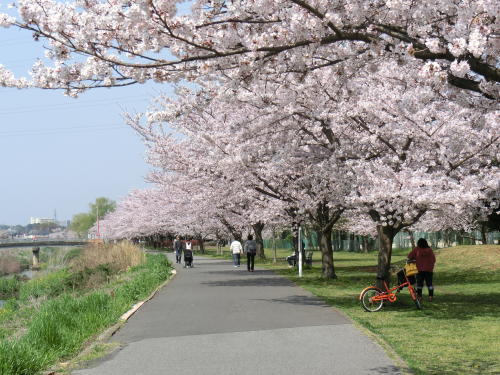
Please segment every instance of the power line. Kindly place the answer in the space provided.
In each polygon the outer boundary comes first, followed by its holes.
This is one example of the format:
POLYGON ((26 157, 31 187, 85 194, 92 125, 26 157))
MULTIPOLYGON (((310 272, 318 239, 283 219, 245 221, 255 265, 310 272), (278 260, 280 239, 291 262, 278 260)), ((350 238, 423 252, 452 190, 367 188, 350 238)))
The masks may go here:
POLYGON ((113 130, 122 129, 120 130, 131 129, 123 124, 117 125, 110 124, 109 126, 74 127, 68 128, 53 129, 35 130, 24 130, 18 131, 0 132, 0 138, 19 137, 43 135, 62 135, 82 133, 89 132, 95 132, 113 130))
POLYGON ((81 102, 67 103, 63 103, 43 105, 28 106, 18 107, 14 109, 0 111, 0 116, 4 115, 8 115, 24 113, 29 113, 41 111, 62 110, 72 110, 76 109, 85 108, 96 107, 104 105, 128 103, 135 102, 139 99, 148 99, 144 96, 129 96, 131 97, 126 97, 107 99, 99 99, 91 101, 81 102))

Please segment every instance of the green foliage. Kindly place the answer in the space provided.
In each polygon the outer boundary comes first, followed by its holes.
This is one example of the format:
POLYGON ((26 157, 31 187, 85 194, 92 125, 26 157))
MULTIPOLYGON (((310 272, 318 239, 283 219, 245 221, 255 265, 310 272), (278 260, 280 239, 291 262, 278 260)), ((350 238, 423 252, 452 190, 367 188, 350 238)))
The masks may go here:
POLYGON ((75 215, 74 215, 72 220, 70 228, 75 232, 81 237, 85 236, 89 229, 94 225, 95 221, 95 219, 91 214, 87 213, 80 213, 75 215))
POLYGON ((89 204, 89 213, 79 213, 73 216, 71 224, 71 230, 75 231, 80 237, 85 236, 90 228, 96 223, 97 217, 102 218, 108 213, 113 211, 116 207, 116 202, 107 198, 103 197, 98 197, 95 202, 89 204))
POLYGON ((116 202, 107 198, 103 197, 98 197, 95 202, 90 204, 90 209, 89 214, 91 214, 94 219, 94 223, 96 221, 97 217, 102 218, 108 213, 114 211, 116 207, 116 202))
POLYGON ((120 312, 113 309, 111 296, 100 292, 96 292, 79 298, 68 295, 64 295, 45 304, 44 304, 31 324, 27 334, 21 339, 48 352, 55 352, 60 357, 64 357, 73 353, 80 348, 81 344, 93 334, 117 319, 120 312))
POLYGON ((64 262, 69 262, 74 259, 78 257, 81 253, 82 252, 82 248, 76 247, 77 248, 73 248, 67 252, 64 256, 64 262))
POLYGON ((0 299, 7 299, 16 296, 19 291, 21 283, 18 277, 4 277, 0 279, 0 299))
POLYGON ((36 348, 24 341, 17 342, 15 341, 0 341, 0 375, 9 375, 13 374, 20 375, 32 375, 37 373, 43 369, 52 362, 53 356, 49 353, 45 353, 41 352, 36 348))
POLYGON ((147 254, 147 260, 145 265, 137 267, 136 271, 140 274, 132 281, 120 287, 116 291, 116 297, 117 303, 125 305, 130 305, 132 302, 146 297, 151 290, 162 281, 167 279, 170 272, 169 262, 165 256, 158 254, 147 254), (144 272, 146 270, 149 272, 144 272))
POLYGON ((63 293, 68 287, 68 283, 67 281, 71 274, 66 270, 60 270, 28 281, 21 286, 19 296, 20 300, 26 300, 30 298, 39 298, 43 296, 50 297, 54 297, 63 293))

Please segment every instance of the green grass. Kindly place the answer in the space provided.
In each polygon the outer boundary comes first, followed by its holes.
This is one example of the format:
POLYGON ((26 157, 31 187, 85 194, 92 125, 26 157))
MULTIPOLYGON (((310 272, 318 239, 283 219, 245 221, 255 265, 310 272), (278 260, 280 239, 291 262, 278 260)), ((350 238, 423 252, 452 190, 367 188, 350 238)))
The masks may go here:
MULTIPOLYGON (((148 254, 145 264, 135 267, 126 274, 123 279, 117 280, 111 285, 102 290, 96 290, 85 293, 73 294, 65 292, 43 302, 38 310, 31 307, 31 319, 22 319, 20 315, 28 309, 18 306, 18 314, 15 313, 16 307, 9 307, 0 314, 0 323, 5 322, 11 320, 17 322, 22 321, 26 322, 25 333, 14 339, 3 338, 0 342, 0 375, 34 375, 57 361, 69 358, 79 351, 84 343, 107 327, 118 321, 119 317, 131 307, 134 303, 148 295, 160 284, 169 277, 171 268, 165 256, 148 254), (6 317, 9 313, 14 316, 6 317)), ((67 275, 57 274, 51 278, 39 282, 43 287, 29 287, 29 296, 48 296, 55 291, 52 281, 64 279, 67 275)))
MULTIPOLYGON (((385 306, 381 311, 374 313, 365 312, 359 304, 358 297, 363 288, 373 284, 375 280, 374 266, 377 262, 377 254, 373 252, 366 254, 347 252, 334 252, 337 280, 325 280, 321 278, 320 254, 315 252, 312 269, 304 271, 303 278, 298 278, 296 269, 289 269, 283 260, 272 265, 272 251, 266 251, 267 260, 259 263, 277 271, 340 310, 388 344, 409 366, 414 373, 419 375, 500 374, 500 363, 498 355, 498 345, 500 337, 500 246, 496 245, 480 246, 463 246, 436 251, 437 261, 434 275, 435 302, 426 302, 427 291, 424 287, 424 310, 417 310, 407 291, 400 292, 397 302, 385 306)), ((397 250, 393 257, 393 263, 404 259, 408 250, 397 250)), ((291 252, 280 250, 278 257, 283 258, 291 252)))
POLYGON ((68 270, 63 269, 58 271, 46 274, 23 283, 20 288, 19 299, 26 300, 30 298, 51 297, 59 295, 65 291, 67 287, 66 281, 70 275, 68 270))
POLYGON ((14 277, 1 277, 0 280, 0 299, 8 299, 13 297, 17 295, 19 291, 21 284, 20 280, 18 278, 14 277))

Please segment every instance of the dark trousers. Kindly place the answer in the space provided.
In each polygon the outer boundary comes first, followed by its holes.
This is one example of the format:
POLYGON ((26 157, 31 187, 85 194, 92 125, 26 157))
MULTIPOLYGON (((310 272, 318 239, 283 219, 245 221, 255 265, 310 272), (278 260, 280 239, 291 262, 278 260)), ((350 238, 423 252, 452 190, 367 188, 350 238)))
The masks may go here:
POLYGON ((433 286, 433 272, 427 271, 422 271, 417 274, 417 292, 418 296, 422 297, 422 293, 424 282, 424 280, 426 284, 429 292, 429 296, 433 296, 434 289, 433 286))
POLYGON ((181 263, 181 251, 176 251, 176 263, 181 263))
MULTIPOLYGON (((405 274, 403 269, 402 269, 397 273, 398 283, 400 285, 402 284, 407 281, 405 279, 405 274)), ((408 280, 412 286, 415 284, 416 280, 414 275, 410 276, 407 276, 408 280)))
POLYGON ((253 272, 254 268, 254 265, 255 253, 247 253, 247 268, 250 272, 251 269, 253 272))

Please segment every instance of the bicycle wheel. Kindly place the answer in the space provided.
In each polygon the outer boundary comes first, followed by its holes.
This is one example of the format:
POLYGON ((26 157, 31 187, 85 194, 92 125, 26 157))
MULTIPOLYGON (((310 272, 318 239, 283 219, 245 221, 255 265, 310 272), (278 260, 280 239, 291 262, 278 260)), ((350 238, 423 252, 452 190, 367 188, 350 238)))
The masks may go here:
POLYGON ((422 309, 422 305, 419 298, 418 297, 413 287, 409 286, 409 289, 410 295, 414 302, 417 308, 417 309, 421 310, 422 309))
POLYGON ((383 306, 383 301, 381 300, 373 301, 372 298, 378 295, 383 293, 379 288, 373 287, 369 287, 363 291, 361 296, 360 297, 361 302, 362 306, 366 311, 371 312, 375 312, 380 310, 383 306))

